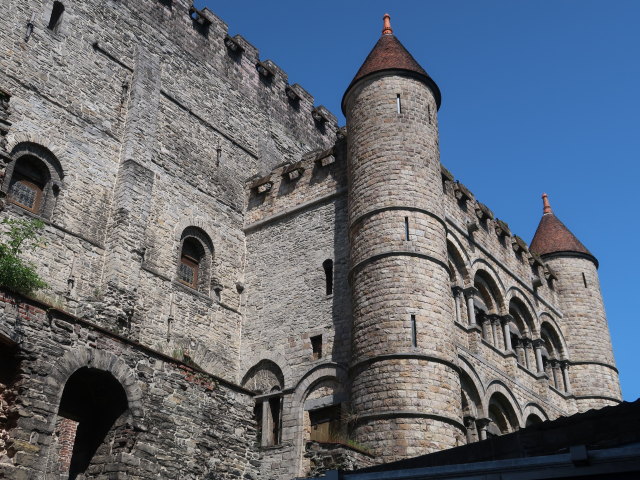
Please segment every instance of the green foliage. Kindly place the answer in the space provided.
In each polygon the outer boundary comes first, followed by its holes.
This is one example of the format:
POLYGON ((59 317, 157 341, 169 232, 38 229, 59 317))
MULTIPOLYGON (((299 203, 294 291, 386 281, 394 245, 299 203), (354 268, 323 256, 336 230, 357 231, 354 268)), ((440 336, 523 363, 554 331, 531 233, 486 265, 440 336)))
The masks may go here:
POLYGON ((39 220, 17 220, 4 218, 0 224, 4 227, 8 226, 7 230, 1 233, 0 250, 0 285, 18 293, 30 294, 47 286, 37 273, 33 263, 22 259, 20 255, 24 252, 36 250, 42 244, 39 235, 45 224, 39 220))

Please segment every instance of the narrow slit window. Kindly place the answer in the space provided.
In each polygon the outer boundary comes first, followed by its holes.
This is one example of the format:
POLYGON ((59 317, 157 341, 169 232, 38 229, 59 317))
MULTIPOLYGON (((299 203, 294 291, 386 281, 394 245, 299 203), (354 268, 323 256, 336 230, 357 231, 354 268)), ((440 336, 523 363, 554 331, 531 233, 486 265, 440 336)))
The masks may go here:
POLYGON ((401 95, 399 94, 397 94, 396 99, 397 113, 399 114, 403 113, 402 112, 401 95))
POLYGON ((312 356, 314 360, 318 360, 318 359, 322 358, 322 335, 317 335, 319 336, 314 336, 310 338, 311 343, 312 347, 312 356))
POLYGON ((587 280, 584 271, 582 274, 582 277, 585 289, 586 288, 588 288, 587 280))
POLYGON ((412 345, 413 347, 417 347, 417 330, 416 317, 415 315, 411 315, 411 337, 412 345))
POLYGON ((62 2, 54 1, 51 15, 49 23, 47 28, 55 33, 57 32, 60 26, 65 8, 62 2))
POLYGON ((404 224, 405 236, 405 240, 408 241, 410 240, 409 225, 409 219, 408 217, 404 217, 404 224))
POLYGON ((325 279, 326 295, 331 295, 333 292, 333 260, 328 259, 323 262, 323 267, 325 274, 325 279))

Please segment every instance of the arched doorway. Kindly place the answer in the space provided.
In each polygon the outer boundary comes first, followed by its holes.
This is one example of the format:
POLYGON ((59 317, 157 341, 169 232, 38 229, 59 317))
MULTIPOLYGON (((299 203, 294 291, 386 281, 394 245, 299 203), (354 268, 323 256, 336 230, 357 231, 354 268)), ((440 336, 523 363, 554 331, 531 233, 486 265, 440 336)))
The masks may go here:
POLYGON ((74 372, 66 382, 59 407, 55 431, 57 439, 57 466, 53 470, 65 475, 68 471, 68 480, 74 480, 89 470, 97 453, 110 457, 109 445, 114 439, 116 422, 128 409, 127 396, 122 386, 111 373, 94 368, 84 367, 74 372))

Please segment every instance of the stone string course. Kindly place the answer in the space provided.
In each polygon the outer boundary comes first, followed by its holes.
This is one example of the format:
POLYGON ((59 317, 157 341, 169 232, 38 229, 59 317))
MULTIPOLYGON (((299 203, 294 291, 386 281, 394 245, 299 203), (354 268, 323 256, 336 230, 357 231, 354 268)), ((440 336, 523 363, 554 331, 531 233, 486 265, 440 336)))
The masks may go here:
POLYGON ((50 286, 34 301, 3 291, 0 300, 0 476, 18 479, 59 477, 70 464, 76 432, 58 410, 68 378, 82 367, 108 372, 126 391, 127 409, 107 433, 85 473, 85 478, 289 479, 340 466, 351 469, 478 441, 497 408, 508 414, 511 429, 524 427, 533 416, 545 420, 618 402, 621 396, 596 267, 589 258, 563 255, 539 257, 440 163, 437 108, 433 93, 421 79, 394 74, 372 75, 354 84, 346 97, 346 129, 299 84, 290 85, 287 74, 240 35, 229 37, 226 23, 206 8, 192 18, 187 0, 119 0, 67 2, 58 29, 48 30, 53 2, 10 0, 0 20, 0 172, 1 216, 26 220, 37 216, 10 202, 7 196, 17 152, 36 144, 62 165, 61 189, 48 205, 43 247, 27 255, 50 286), (195 229, 211 244, 197 289, 181 283, 177 278, 183 232, 195 229), (340 404, 341 436, 370 454, 342 446, 310 443, 313 410, 340 404), (279 401, 274 445, 261 446, 257 414, 270 399, 279 401), (513 304, 524 311, 521 339, 508 350, 503 322, 515 324, 513 304), (545 348, 544 371, 538 369, 535 348, 545 348), (313 351, 312 338, 321 338, 321 353, 313 351), (402 113, 396 111, 397 94, 402 97, 402 113), (483 301, 488 312, 474 314, 483 301))

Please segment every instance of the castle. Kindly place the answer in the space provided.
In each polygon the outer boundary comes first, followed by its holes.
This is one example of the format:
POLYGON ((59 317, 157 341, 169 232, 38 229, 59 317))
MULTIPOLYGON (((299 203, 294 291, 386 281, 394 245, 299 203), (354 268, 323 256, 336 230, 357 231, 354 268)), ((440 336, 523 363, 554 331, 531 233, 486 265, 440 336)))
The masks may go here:
POLYGON ((8 478, 285 479, 317 473, 331 461, 343 467, 365 466, 423 454, 507 433, 531 424, 620 402, 621 396, 598 279, 597 260, 554 214, 545 195, 542 220, 529 246, 440 163, 438 139, 439 87, 394 35, 386 15, 382 35, 344 94, 345 128, 299 84, 288 85, 287 74, 239 35, 229 37, 226 24, 208 9, 198 10, 185 0, 10 0, 0 21, 0 146, 2 161, 3 218, 44 220, 46 245, 29 255, 50 286, 36 298, 0 291, 0 475, 8 478))

